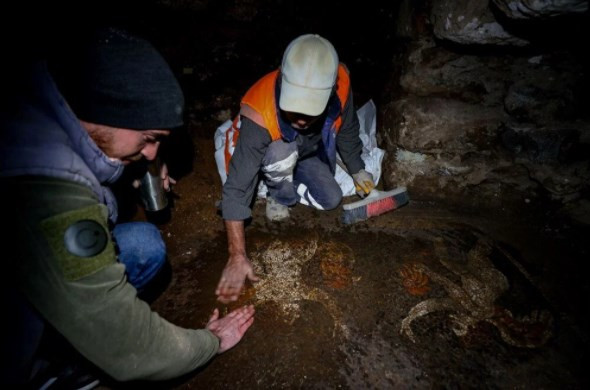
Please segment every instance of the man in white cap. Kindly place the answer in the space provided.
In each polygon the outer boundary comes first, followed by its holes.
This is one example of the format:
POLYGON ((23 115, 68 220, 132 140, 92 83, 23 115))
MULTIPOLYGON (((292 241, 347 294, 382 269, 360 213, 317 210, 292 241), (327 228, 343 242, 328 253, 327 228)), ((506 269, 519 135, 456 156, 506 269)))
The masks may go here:
POLYGON ((216 290, 217 298, 223 302, 236 301, 246 278, 257 281, 245 249, 244 220, 251 218, 251 205, 260 172, 262 171, 267 189, 266 217, 275 221, 289 217, 289 207, 298 202, 322 210, 337 208, 342 199, 342 192, 334 177, 337 151, 357 184, 357 192, 361 197, 367 194, 375 187, 371 174, 365 171, 361 156, 362 144, 359 138, 359 125, 353 103, 348 70, 339 60, 333 45, 323 37, 308 33, 295 39, 288 46, 284 54, 281 68, 266 75, 251 87, 242 99, 240 113, 234 122, 232 132, 240 137, 226 145, 226 168, 228 175, 223 188, 222 211, 228 236, 229 259, 216 290))

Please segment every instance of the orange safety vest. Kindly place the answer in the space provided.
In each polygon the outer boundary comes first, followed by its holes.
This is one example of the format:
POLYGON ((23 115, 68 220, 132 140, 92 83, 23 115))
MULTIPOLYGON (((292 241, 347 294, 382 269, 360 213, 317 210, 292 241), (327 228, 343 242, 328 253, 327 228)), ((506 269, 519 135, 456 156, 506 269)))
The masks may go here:
MULTIPOLYGON (((273 142, 282 138, 278 120, 277 106, 275 98, 275 91, 276 81, 279 74, 279 70, 275 70, 262 77, 250 88, 241 100, 241 107, 239 115, 235 118, 230 129, 226 132, 225 153, 225 160, 226 172, 229 172, 229 162, 239 135, 240 119, 240 115, 243 115, 268 131, 273 142)), ((336 83, 337 87, 336 92, 341 104, 342 110, 345 106, 348 98, 350 87, 350 79, 348 70, 344 64, 340 64, 338 68, 338 74, 336 83)), ((334 132, 338 133, 342 124, 341 112, 334 123, 334 132)))

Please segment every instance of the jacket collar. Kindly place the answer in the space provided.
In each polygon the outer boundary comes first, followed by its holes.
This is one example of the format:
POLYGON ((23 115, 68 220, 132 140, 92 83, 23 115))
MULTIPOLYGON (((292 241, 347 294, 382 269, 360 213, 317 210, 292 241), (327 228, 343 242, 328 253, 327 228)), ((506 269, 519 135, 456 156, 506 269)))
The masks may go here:
POLYGON ((47 99, 43 99, 54 114, 56 121, 58 121, 68 136, 73 148, 84 161, 96 177, 101 184, 109 184, 115 182, 122 174, 124 166, 120 161, 110 159, 96 144, 91 138, 88 133, 82 126, 59 91, 53 79, 49 73, 46 63, 40 64, 40 71, 35 73, 39 75, 38 82, 42 92, 46 95, 47 99))

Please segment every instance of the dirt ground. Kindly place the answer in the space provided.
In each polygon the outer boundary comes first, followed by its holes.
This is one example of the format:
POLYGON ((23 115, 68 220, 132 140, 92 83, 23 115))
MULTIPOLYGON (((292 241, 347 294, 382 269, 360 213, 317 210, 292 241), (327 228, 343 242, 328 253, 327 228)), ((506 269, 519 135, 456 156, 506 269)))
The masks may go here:
MULTIPOLYGON (((247 26, 228 28, 203 19, 194 32, 171 35, 187 37, 186 41, 164 53, 178 66, 182 45, 192 45, 204 54, 181 82, 187 96, 188 130, 173 137, 168 153, 172 173, 176 178, 169 218, 156 218, 168 248, 171 276, 154 302, 151 307, 174 324, 201 329, 216 306, 224 313, 241 304, 253 303, 257 310, 254 324, 235 348, 215 358, 209 365, 181 379, 149 387, 182 389, 253 388, 349 388, 353 389, 418 388, 588 388, 589 301, 588 262, 590 228, 570 221, 546 205, 504 199, 478 203, 470 199, 469 209, 459 202, 445 204, 411 193, 407 207, 347 227, 340 222, 342 208, 322 213, 300 205, 293 207, 289 221, 271 223, 264 218, 264 199, 254 203, 254 217, 246 229, 248 252, 262 281, 246 290, 238 302, 227 307, 216 302, 214 291, 227 258, 227 244, 222 220, 214 204, 221 198, 221 182, 215 165, 213 135, 218 125, 236 114, 240 95, 280 57, 280 53, 264 52, 242 42, 262 42, 247 26), (225 43, 239 40, 246 50, 225 43)), ((360 106, 378 90, 382 61, 358 61, 355 65, 355 105, 360 106)), ((140 208, 130 218, 146 219, 140 208)), ((357 58, 374 58, 370 52, 357 58)))
MULTIPOLYGON (((237 305, 255 303, 256 321, 238 346, 214 359, 208 366, 180 380, 156 385, 162 388, 400 388, 585 388, 588 384, 587 364, 588 344, 588 287, 587 276, 588 227, 572 225, 554 213, 526 209, 526 203, 517 209, 466 209, 412 197, 408 206, 348 227, 340 222, 341 208, 324 213, 299 205, 292 209, 289 221, 271 223, 264 218, 264 199, 255 203, 253 220, 246 230, 249 254, 263 280, 247 289, 239 301, 227 307, 216 302, 214 291, 227 257, 226 236, 214 202, 220 199, 221 183, 214 163, 212 134, 219 121, 213 118, 191 122, 188 133, 193 149, 193 169, 182 176, 175 188, 169 221, 157 220, 168 247, 171 277, 164 291, 151 306, 165 318, 184 327, 202 328, 215 306, 225 313, 237 305)), ((140 209, 135 218, 146 218, 140 209)))

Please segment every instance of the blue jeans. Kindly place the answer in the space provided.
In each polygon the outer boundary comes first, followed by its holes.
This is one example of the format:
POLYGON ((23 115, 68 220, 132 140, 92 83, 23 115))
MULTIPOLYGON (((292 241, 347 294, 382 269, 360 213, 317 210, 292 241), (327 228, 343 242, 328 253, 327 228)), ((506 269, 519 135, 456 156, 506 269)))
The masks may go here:
POLYGON ((298 202, 322 210, 328 210, 336 208, 342 200, 342 191, 328 165, 322 161, 315 155, 298 160, 297 155, 297 146, 295 142, 288 143, 280 140, 271 143, 263 158, 262 170, 265 175, 265 180, 270 196, 283 205, 290 206, 298 202))
POLYGON ((166 257, 166 247, 159 231, 155 225, 145 222, 130 222, 116 225, 113 231, 113 237, 119 249, 119 261, 125 265, 128 281, 137 289, 141 291, 150 280, 152 280, 165 263, 166 257))

